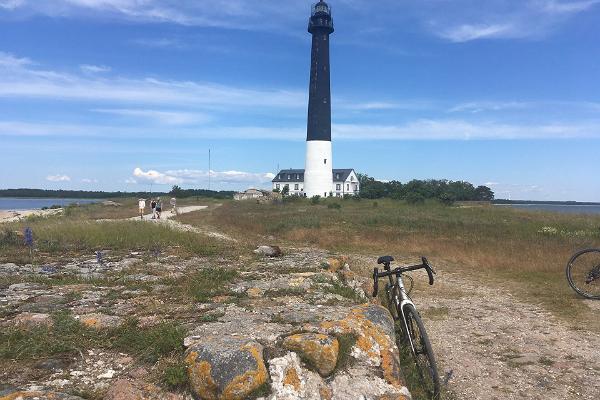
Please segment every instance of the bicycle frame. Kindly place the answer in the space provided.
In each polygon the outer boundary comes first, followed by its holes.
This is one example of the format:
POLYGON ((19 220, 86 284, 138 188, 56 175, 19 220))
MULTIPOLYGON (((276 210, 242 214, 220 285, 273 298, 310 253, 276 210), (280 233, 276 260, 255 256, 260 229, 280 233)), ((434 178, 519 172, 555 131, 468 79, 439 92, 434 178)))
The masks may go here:
POLYGON ((396 310, 398 314, 398 319, 402 319, 403 328, 408 338, 413 356, 416 352, 411 335, 409 333, 409 329, 406 320, 404 312, 404 307, 409 304, 416 308, 415 304, 411 300, 406 292, 406 291, 402 277, 402 274, 399 272, 395 274, 395 282, 391 274, 389 277, 390 282, 389 289, 392 293, 388 292, 388 296, 394 303, 396 310), (393 292, 394 288, 397 288, 400 297, 399 299, 395 296, 390 296, 393 292))

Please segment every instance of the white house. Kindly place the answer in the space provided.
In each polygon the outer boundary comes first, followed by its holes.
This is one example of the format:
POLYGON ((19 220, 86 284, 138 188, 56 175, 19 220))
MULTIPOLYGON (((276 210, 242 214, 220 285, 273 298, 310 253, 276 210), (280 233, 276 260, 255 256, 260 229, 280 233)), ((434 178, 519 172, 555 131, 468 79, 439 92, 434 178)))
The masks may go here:
MULTIPOLYGON (((332 175, 331 188, 330 193, 324 193, 324 197, 328 197, 331 195, 337 197, 341 197, 345 195, 358 195, 360 191, 360 185, 354 169, 333 169, 332 175)), ((305 169, 286 169, 279 172, 272 181, 273 185, 273 190, 277 190, 282 191, 287 186, 289 190, 289 195, 305 196, 304 189, 304 179, 305 169)))

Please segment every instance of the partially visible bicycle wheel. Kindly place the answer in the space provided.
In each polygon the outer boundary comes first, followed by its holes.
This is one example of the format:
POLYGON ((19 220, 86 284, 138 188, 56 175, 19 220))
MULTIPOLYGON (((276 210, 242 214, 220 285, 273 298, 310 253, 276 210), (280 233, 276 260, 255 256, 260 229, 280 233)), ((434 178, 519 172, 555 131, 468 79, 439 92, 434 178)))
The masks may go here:
POLYGON ((435 359, 431 345, 427 334, 425 328, 419 315, 415 308, 408 303, 404 308, 404 313, 408 329, 407 335, 409 335, 414 349, 413 355, 419 377, 423 389, 430 399, 440 399, 440 387, 439 376, 435 359))
POLYGON ((584 297, 591 299, 600 299, 600 249, 585 249, 574 254, 569 261, 566 268, 566 273, 569 284, 577 293, 584 297))

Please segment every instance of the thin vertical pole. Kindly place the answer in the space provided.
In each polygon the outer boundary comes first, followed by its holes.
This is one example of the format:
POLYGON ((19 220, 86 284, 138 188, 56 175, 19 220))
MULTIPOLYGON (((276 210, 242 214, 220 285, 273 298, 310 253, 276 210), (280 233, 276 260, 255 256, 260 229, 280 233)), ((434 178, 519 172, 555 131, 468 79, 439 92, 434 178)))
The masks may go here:
POLYGON ((211 149, 209 149, 208 160, 209 165, 208 174, 208 190, 212 189, 211 188, 211 149))

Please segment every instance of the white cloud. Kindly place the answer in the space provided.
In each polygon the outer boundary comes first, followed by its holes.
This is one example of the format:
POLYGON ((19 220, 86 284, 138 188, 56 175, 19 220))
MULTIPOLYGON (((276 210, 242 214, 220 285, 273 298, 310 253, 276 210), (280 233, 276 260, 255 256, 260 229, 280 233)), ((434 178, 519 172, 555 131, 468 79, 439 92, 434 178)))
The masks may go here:
POLYGON ((600 0, 523 0, 515 1, 493 0, 457 0, 445 2, 432 1, 422 7, 427 11, 421 12, 421 18, 428 22, 426 24, 434 34, 444 39, 457 43, 483 39, 513 39, 528 38, 539 39, 558 29, 564 22, 580 13, 588 10, 600 3, 600 0))
POLYGON ((81 65, 80 64, 80 68, 83 72, 90 73, 101 73, 110 72, 111 68, 107 66, 100 65, 100 66, 96 65, 92 65, 85 64, 81 65))
POLYGON ((14 55, 3 52, 0 51, 0 68, 9 70, 12 69, 21 68, 27 65, 33 63, 27 58, 19 58, 14 56, 14 55))
POLYGON ((80 182, 85 183, 96 183, 100 182, 96 179, 84 178, 80 180, 82 181, 80 182))
POLYGON ((134 169, 133 174, 135 180, 142 182, 160 184, 179 184, 183 183, 183 180, 154 170, 143 171, 140 167, 134 169))
POLYGON ((9 10, 13 10, 23 5, 24 4, 24 0, 0 0, 0 8, 1 8, 9 10))
POLYGON ((484 102, 472 102, 462 103, 452 107, 447 112, 453 113, 460 112, 479 113, 487 111, 499 111, 515 109, 523 109, 536 106, 542 104, 536 104, 532 102, 520 102, 516 101, 512 102, 491 102, 488 101, 484 102))
POLYGON ((28 59, 18 58, 9 54, 0 53, 0 97, 47 98, 62 100, 95 101, 146 104, 155 104, 203 107, 213 109, 233 106, 251 108, 271 107, 278 108, 302 108, 306 106, 307 98, 305 91, 293 91, 281 89, 257 89, 236 87, 207 82, 178 81, 149 78, 109 78, 92 75, 81 76, 36 68, 32 68, 28 59))
MULTIPOLYGON (((169 170, 162 172, 154 170, 143 171, 141 168, 136 168, 133 172, 135 182, 140 183, 149 183, 171 185, 178 184, 192 185, 205 184, 209 181, 209 171, 187 169, 173 170, 169 170)), ((269 182, 276 176, 272 173, 256 173, 232 170, 228 171, 210 171, 210 181, 216 185, 233 186, 239 185, 239 187, 250 185, 255 185, 259 186, 269 182)))
POLYGON ((526 139, 559 139, 582 138, 600 138, 600 123, 575 123, 571 124, 551 123, 536 125, 505 124, 490 122, 471 122, 460 120, 429 120, 423 119, 400 125, 381 125, 337 124, 333 125, 333 136, 338 139, 375 140, 454 140, 487 139, 515 140, 526 139))
POLYGON ((160 123, 171 125, 186 125, 198 123, 205 123, 211 120, 211 118, 205 114, 185 112, 173 111, 147 110, 133 109, 95 109, 91 111, 102 113, 111 114, 120 116, 147 119, 151 119, 160 123))
POLYGON ((51 175, 46 177, 46 180, 52 182, 67 182, 71 181, 71 178, 69 177, 70 176, 57 174, 58 175, 51 175))
POLYGON ((600 3, 600 0, 592 0, 570 1, 548 0, 538 0, 534 2, 543 11, 547 13, 554 14, 576 13, 584 11, 600 3))
POLYGON ((439 32, 439 35, 444 38, 454 42, 465 42, 477 39, 490 38, 503 38, 520 37, 520 30, 514 26, 509 24, 477 25, 464 24, 459 26, 452 27, 444 31, 439 32))
MULTIPOLYGON (((600 138, 600 121, 561 123, 523 124, 511 124, 492 122, 475 122, 456 119, 421 119, 402 124, 390 125, 348 124, 333 124, 332 129, 333 137, 338 140, 449 140, 490 139, 509 140, 532 139, 551 139, 600 138)), ((18 122, 0 122, 0 136, 35 136, 125 138, 163 138, 166 131, 158 127, 131 127, 127 128, 106 126, 34 124, 18 122)), ((292 140, 296 141, 305 140, 305 127, 287 128, 257 127, 258 126, 208 127, 181 127, 169 133, 172 139, 183 138, 207 138, 292 140)))

